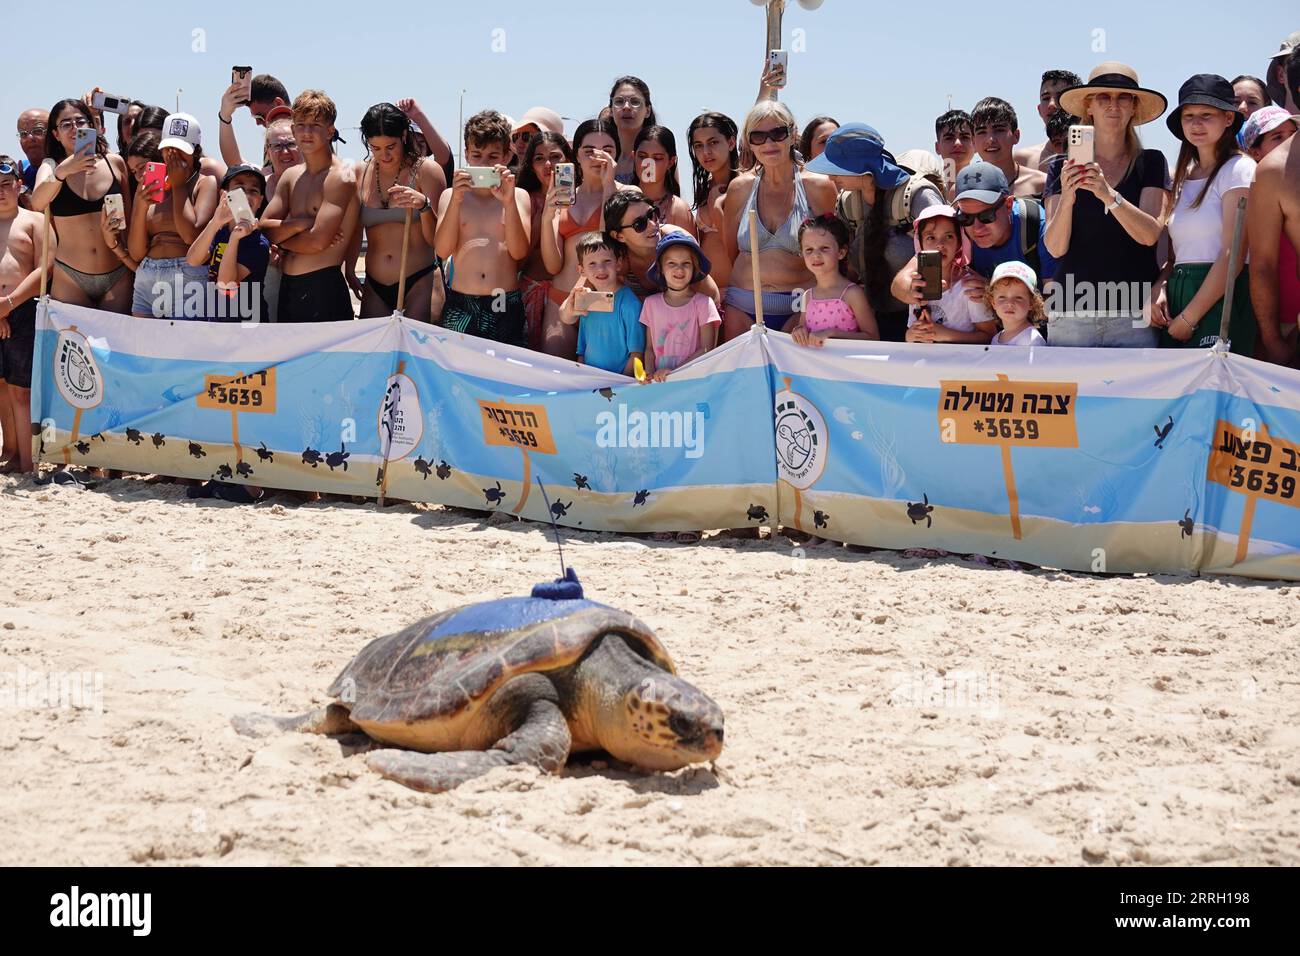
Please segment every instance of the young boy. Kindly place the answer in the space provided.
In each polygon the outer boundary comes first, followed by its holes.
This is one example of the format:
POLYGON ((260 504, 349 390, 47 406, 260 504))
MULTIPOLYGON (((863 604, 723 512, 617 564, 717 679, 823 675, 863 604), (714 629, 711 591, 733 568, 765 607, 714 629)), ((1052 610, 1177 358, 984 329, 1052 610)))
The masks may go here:
POLYGON ((649 277, 666 291, 648 297, 642 305, 639 322, 646 330, 646 373, 656 382, 665 381, 671 371, 705 354, 715 346, 721 322, 714 300, 707 295, 692 291, 692 285, 703 280, 712 267, 693 236, 684 232, 672 232, 659 238, 656 250, 656 260, 649 268, 649 277))
MULTIPOLYGON (((3 392, 0 396, 0 418, 6 462, 0 469, 2 473, 33 472, 30 401, 37 297, 39 293, 42 217, 20 207, 18 201, 22 186, 21 170, 17 161, 8 156, 0 156, 0 376, 3 392)), ((53 259, 45 249, 49 267, 53 259)))
POLYGON ((285 171, 259 225, 268 238, 285 252, 278 308, 278 322, 317 322, 354 319, 351 294, 341 268, 360 212, 353 165, 334 154, 336 106, 321 90, 306 90, 294 101, 292 130, 304 162, 285 171))
POLYGON ((577 361, 628 376, 634 375, 635 360, 642 359, 645 348, 645 331, 640 322, 642 306, 634 292, 619 281, 617 251, 603 232, 589 232, 580 237, 575 250, 578 263, 579 280, 560 307, 560 320, 567 325, 578 324, 577 361), (613 310, 609 312, 580 310, 576 299, 593 289, 602 293, 613 293, 613 310))
POLYGON ((1047 140, 1042 143, 1025 147, 1017 147, 1013 153, 1015 161, 1018 165, 1045 172, 1048 167, 1048 160, 1059 152, 1053 145, 1052 132, 1048 123, 1059 110, 1059 96, 1065 89, 1083 84, 1081 78, 1072 71, 1060 69, 1050 69, 1041 74, 1039 100, 1037 111, 1047 130, 1047 140))
POLYGON ((974 154, 971 116, 962 110, 949 110, 935 120, 935 152, 944 161, 945 200, 952 201, 957 174, 972 160, 974 154))
POLYGON ((270 243, 257 226, 256 217, 265 204, 266 179, 261 170, 247 165, 229 167, 221 185, 222 194, 213 218, 188 250, 187 261, 192 265, 208 265, 208 284, 215 294, 213 313, 207 316, 210 321, 238 321, 255 324, 265 321, 264 284, 270 256, 270 243), (253 222, 235 222, 228 195, 235 189, 243 190, 254 218, 253 222))
POLYGON ((440 323, 446 328, 522 347, 526 346, 526 318, 518 281, 519 265, 529 255, 532 212, 530 196, 515 185, 515 174, 505 165, 510 155, 511 123, 501 113, 488 109, 469 118, 464 129, 466 167, 455 171, 450 188, 443 191, 438 204, 435 251, 444 261, 454 257, 451 286, 447 293, 440 323), (496 185, 475 186, 470 167, 495 171, 496 185))
POLYGON ((972 113, 972 124, 975 148, 981 160, 998 167, 1011 185, 1012 196, 1040 199, 1045 187, 1046 175, 1043 171, 1018 164, 1013 151, 1021 136, 1015 111, 1007 101, 994 97, 987 97, 978 103, 972 113))

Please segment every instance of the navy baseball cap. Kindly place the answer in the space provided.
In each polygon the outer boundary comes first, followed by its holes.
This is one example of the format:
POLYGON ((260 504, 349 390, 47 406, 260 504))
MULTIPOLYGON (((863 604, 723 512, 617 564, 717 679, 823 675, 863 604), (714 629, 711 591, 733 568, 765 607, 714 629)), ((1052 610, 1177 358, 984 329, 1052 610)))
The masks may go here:
POLYGON ((675 245, 687 246, 695 253, 697 268, 690 282, 695 283, 702 281, 711 271, 711 263, 704 254, 696 239, 687 232, 675 230, 662 235, 656 245, 655 259, 647 271, 649 278, 659 287, 667 287, 662 278, 659 262, 664 252, 675 245))
POLYGON ((221 189, 229 189, 230 184, 235 177, 242 174, 250 174, 255 176, 260 182, 264 194, 266 190, 266 178, 262 170, 247 164, 240 164, 228 168, 221 182, 221 189))
POLYGON ((955 203, 964 199, 976 201, 992 205, 1000 201, 1011 193, 1004 173, 997 167, 992 164, 980 161, 968 165, 957 175, 955 203))
POLYGON ((894 157, 884 146, 883 138, 874 128, 862 123, 848 123, 838 129, 827 139, 824 152, 806 164, 806 171, 830 175, 855 176, 871 173, 881 189, 893 189, 909 179, 909 173, 897 165, 894 157))

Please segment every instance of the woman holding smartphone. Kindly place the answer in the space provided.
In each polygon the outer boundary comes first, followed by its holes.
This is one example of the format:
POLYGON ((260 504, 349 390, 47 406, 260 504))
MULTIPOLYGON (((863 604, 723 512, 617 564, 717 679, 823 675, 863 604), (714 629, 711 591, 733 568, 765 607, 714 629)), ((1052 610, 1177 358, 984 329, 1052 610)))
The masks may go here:
POLYGON ((529 194, 532 211, 531 249, 520 270, 520 289, 524 300, 528 347, 544 352, 543 329, 552 283, 552 274, 547 268, 541 252, 542 218, 557 166, 566 163, 574 165, 576 182, 576 159, 569 143, 562 134, 548 130, 541 130, 531 136, 520 161, 517 186, 529 194))
POLYGON ((738 130, 734 120, 719 112, 705 112, 696 117, 689 126, 687 136, 693 162, 693 190, 692 205, 701 249, 712 265, 711 274, 720 288, 725 290, 729 280, 731 263, 721 232, 723 221, 722 200, 729 185, 739 173, 738 130))
POLYGON ((105 195, 121 196, 128 173, 121 156, 109 153, 105 138, 95 134, 94 119, 88 107, 79 99, 64 99, 52 106, 45 142, 46 158, 41 165, 31 197, 31 209, 42 214, 49 207, 58 245, 49 293, 58 301, 116 312, 127 312, 131 303, 131 271, 123 259, 129 255, 124 243, 113 244, 103 227, 105 195), (76 148, 79 132, 84 146, 79 153, 76 148))
POLYGON ((1080 118, 1080 127, 1092 126, 1092 142, 1089 150, 1086 129, 1067 136, 1067 155, 1055 158, 1049 167, 1045 195, 1047 219, 1044 242, 1048 251, 1059 260, 1055 279, 1068 294, 1071 288, 1087 295, 1086 301, 1063 301, 1048 320, 1048 338, 1053 346, 1153 348, 1158 332, 1143 319, 1144 297, 1160 274, 1155 249, 1168 213, 1169 175, 1163 152, 1142 148, 1136 127, 1156 120, 1168 106, 1161 93, 1141 88, 1135 71, 1123 64, 1111 62, 1095 67, 1086 83, 1060 92, 1060 108, 1080 118), (1127 291, 1127 301, 1101 303, 1097 296, 1102 284, 1127 291))

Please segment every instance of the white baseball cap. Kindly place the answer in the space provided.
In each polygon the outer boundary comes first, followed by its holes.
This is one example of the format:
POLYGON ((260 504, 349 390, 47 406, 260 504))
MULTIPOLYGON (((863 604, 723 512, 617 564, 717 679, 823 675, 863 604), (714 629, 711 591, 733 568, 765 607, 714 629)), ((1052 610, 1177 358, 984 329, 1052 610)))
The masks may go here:
POLYGON ((175 113, 167 115, 162 128, 163 138, 159 145, 159 149, 176 148, 187 154, 192 155, 195 147, 201 145, 201 131, 199 123, 193 115, 186 113, 175 113))
POLYGON ((1037 290, 1038 281, 1035 272, 1026 263, 1014 260, 1001 263, 995 268, 990 283, 990 287, 1002 279, 1009 278, 1021 281, 1032 294, 1037 290))

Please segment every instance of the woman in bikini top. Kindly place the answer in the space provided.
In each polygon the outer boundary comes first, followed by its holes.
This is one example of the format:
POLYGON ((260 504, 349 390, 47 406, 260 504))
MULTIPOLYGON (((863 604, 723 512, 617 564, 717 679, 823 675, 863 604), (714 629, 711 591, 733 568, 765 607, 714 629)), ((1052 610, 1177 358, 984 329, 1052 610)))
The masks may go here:
POLYGON ((56 267, 51 274, 50 295, 57 300, 114 312, 126 312, 130 308, 133 276, 124 237, 107 230, 103 211, 105 195, 122 195, 128 169, 120 156, 108 153, 106 140, 101 134, 89 153, 74 154, 77 129, 92 126, 94 117, 80 100, 66 99, 52 107, 45 143, 46 158, 40 167, 31 197, 31 208, 39 214, 49 208, 57 241, 56 267))
MULTIPOLYGON (((542 330, 552 283, 552 272, 546 268, 541 249, 542 220, 556 165, 562 163, 576 164, 576 158, 568 141, 562 134, 542 129, 531 136, 519 162, 517 184, 530 196, 532 212, 530 253, 520 268, 520 289, 524 302, 529 347, 538 351, 544 351, 542 330)), ((568 238, 567 222, 572 222, 571 215, 568 220, 562 220, 560 227, 562 240, 568 238)))
POLYGON ((721 113, 705 112, 695 118, 688 129, 688 142, 693 164, 693 207, 702 250, 713 266, 711 274, 721 289, 729 284, 731 263, 721 233, 723 219, 720 201, 732 180, 738 175, 739 157, 737 147, 738 130, 734 121, 721 113))

